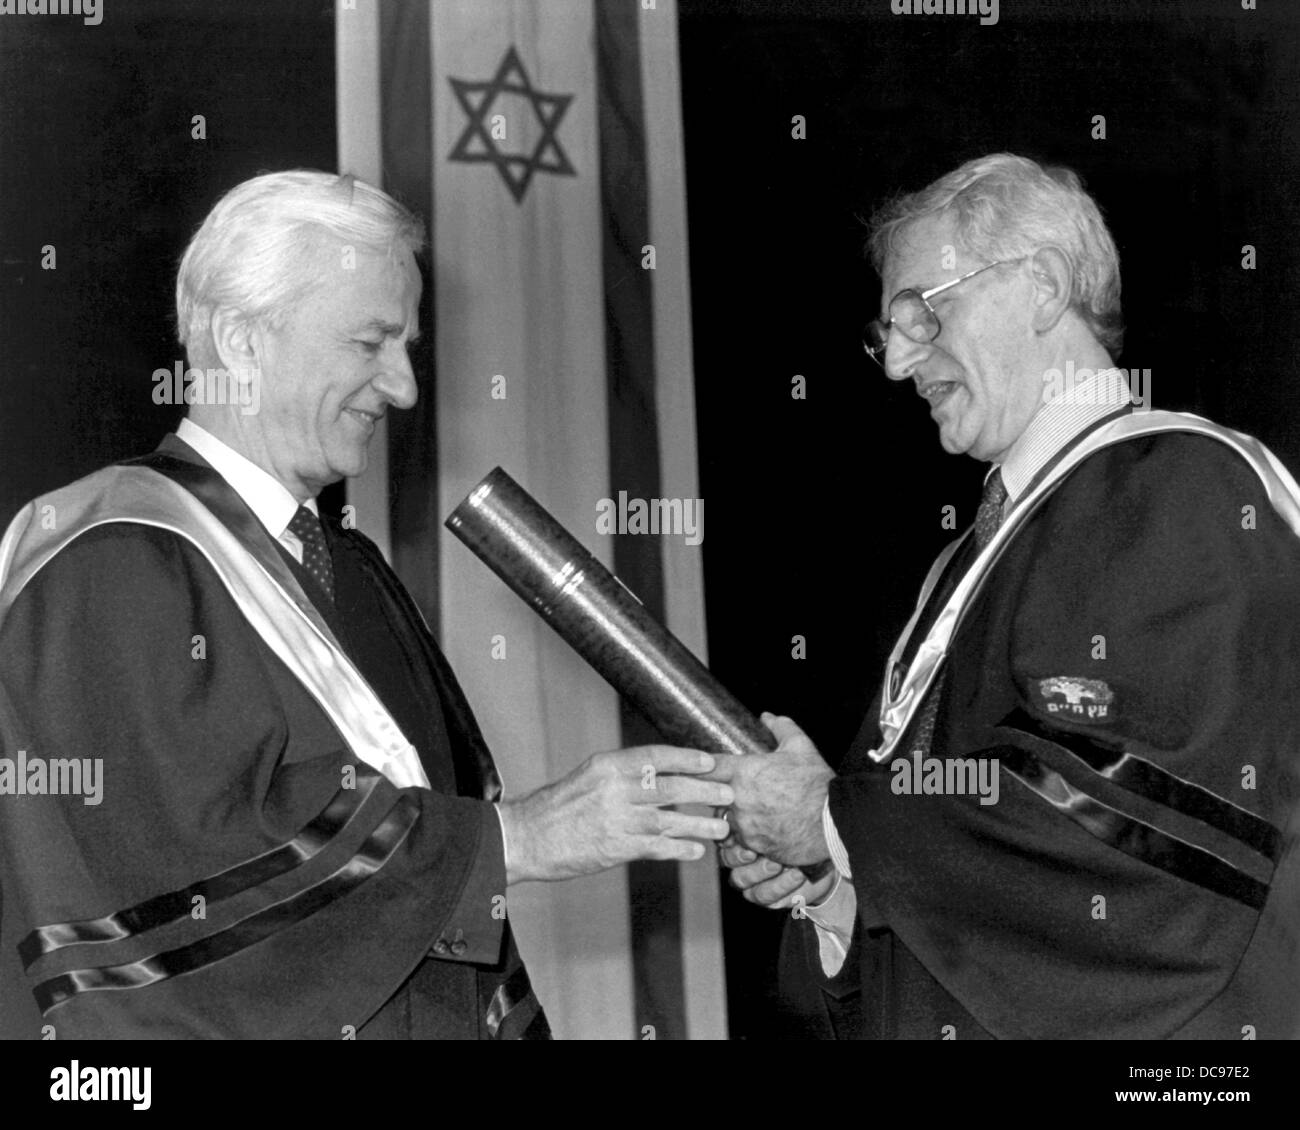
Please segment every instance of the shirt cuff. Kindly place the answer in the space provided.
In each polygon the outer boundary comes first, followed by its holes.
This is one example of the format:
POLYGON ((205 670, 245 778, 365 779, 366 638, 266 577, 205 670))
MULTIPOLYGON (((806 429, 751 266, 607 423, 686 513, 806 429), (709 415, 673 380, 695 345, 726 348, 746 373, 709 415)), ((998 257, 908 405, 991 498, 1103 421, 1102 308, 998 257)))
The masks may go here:
POLYGON ((828 978, 836 975, 842 967, 851 944, 857 909, 855 889, 850 882, 837 875, 835 883, 826 897, 819 904, 804 906, 804 914, 813 924, 817 933, 820 961, 823 972, 828 978))
POLYGON ((830 856, 838 873, 846 879, 852 879, 852 872, 847 851, 831 816, 829 800, 829 795, 824 804, 822 816, 822 823, 824 835, 829 851, 830 856))

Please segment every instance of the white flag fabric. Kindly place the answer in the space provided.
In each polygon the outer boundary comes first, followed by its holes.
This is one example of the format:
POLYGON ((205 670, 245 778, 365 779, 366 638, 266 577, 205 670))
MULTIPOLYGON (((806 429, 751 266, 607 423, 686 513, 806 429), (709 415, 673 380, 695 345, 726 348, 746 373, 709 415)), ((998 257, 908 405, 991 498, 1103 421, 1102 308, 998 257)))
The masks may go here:
MULTIPOLYGON (((663 0, 453 0, 400 4, 338 0, 340 169, 380 183, 429 220, 432 282, 422 315, 433 344, 421 380, 422 404, 394 428, 392 452, 349 488, 363 529, 372 513, 384 547, 430 617, 483 728, 510 795, 519 795, 567 773, 593 752, 658 739, 568 647, 439 524, 480 478, 500 464, 626 582, 698 654, 704 657, 701 543, 681 530, 609 533, 597 522, 605 499, 675 499, 688 508, 698 494, 675 3, 663 0)), ((516 885, 508 894, 509 915, 533 982, 557 1036, 575 1038, 724 1038, 726 1033, 717 872, 711 857, 694 865, 639 864, 576 882, 516 885)))

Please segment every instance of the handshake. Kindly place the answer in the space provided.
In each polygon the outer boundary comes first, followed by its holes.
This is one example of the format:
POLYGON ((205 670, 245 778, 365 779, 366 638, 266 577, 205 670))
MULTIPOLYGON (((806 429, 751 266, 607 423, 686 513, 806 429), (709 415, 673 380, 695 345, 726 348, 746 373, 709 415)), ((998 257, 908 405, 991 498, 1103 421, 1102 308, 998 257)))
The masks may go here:
POLYGON ((761 719, 779 743, 774 751, 740 756, 710 754, 671 746, 653 745, 594 755, 567 776, 524 797, 500 803, 509 882, 564 879, 592 873, 635 860, 691 860, 703 857, 707 841, 721 841, 723 863, 732 870, 732 882, 750 902, 775 908, 818 901, 834 883, 833 873, 811 883, 799 868, 828 858, 821 817, 829 781, 834 775, 809 739, 791 719, 764 714, 761 719), (684 804, 727 810, 726 819, 672 810, 684 804))

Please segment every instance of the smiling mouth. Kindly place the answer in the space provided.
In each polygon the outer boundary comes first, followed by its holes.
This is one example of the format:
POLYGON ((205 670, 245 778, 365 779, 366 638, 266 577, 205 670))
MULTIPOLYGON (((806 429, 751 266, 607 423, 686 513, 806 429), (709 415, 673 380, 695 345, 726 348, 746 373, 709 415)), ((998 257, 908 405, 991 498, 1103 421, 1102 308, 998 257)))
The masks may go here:
POLYGON ((383 412, 370 412, 355 408, 345 408, 346 411, 359 419, 372 429, 377 421, 382 418, 383 412))
POLYGON ((937 406, 941 403, 954 391, 959 387, 956 382, 942 381, 937 381, 918 388, 918 395, 929 402, 932 408, 937 406))

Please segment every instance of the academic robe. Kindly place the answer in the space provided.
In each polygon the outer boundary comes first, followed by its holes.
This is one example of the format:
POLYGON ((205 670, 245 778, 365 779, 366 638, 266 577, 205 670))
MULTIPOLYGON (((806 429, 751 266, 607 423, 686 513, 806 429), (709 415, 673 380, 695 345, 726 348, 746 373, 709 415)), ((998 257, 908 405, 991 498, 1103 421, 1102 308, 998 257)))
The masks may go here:
POLYGON ((508 930, 501 830, 490 800, 499 795, 499 780, 468 705, 411 599, 368 538, 325 518, 337 589, 332 604, 219 475, 180 439, 170 435, 144 465, 185 485, 270 568, 288 569, 403 734, 415 746, 431 788, 399 787, 355 756, 319 703, 257 634, 209 562, 188 540, 169 530, 130 522, 100 524, 73 538, 22 589, 0 624, 0 755, 103 760, 102 799, 92 806, 76 795, 0 795, 0 1030, 7 1037, 37 1037, 51 1024, 59 1038, 538 1038, 550 1035, 508 930))
MULTIPOLYGON (((881 741, 876 701, 830 788, 830 811, 849 854, 860 909, 849 956, 836 977, 822 975, 812 923, 791 923, 780 962, 794 1030, 815 1038, 1300 1038, 1300 539, 1269 502, 1259 476, 1233 448, 1212 438, 1172 431, 1119 442, 1089 455, 1014 533, 950 642, 929 757, 991 759, 1000 770, 998 802, 984 805, 978 795, 902 791, 921 710, 917 710, 890 764, 870 757, 881 741)), ((959 551, 921 618, 922 626, 972 557, 959 551)))

